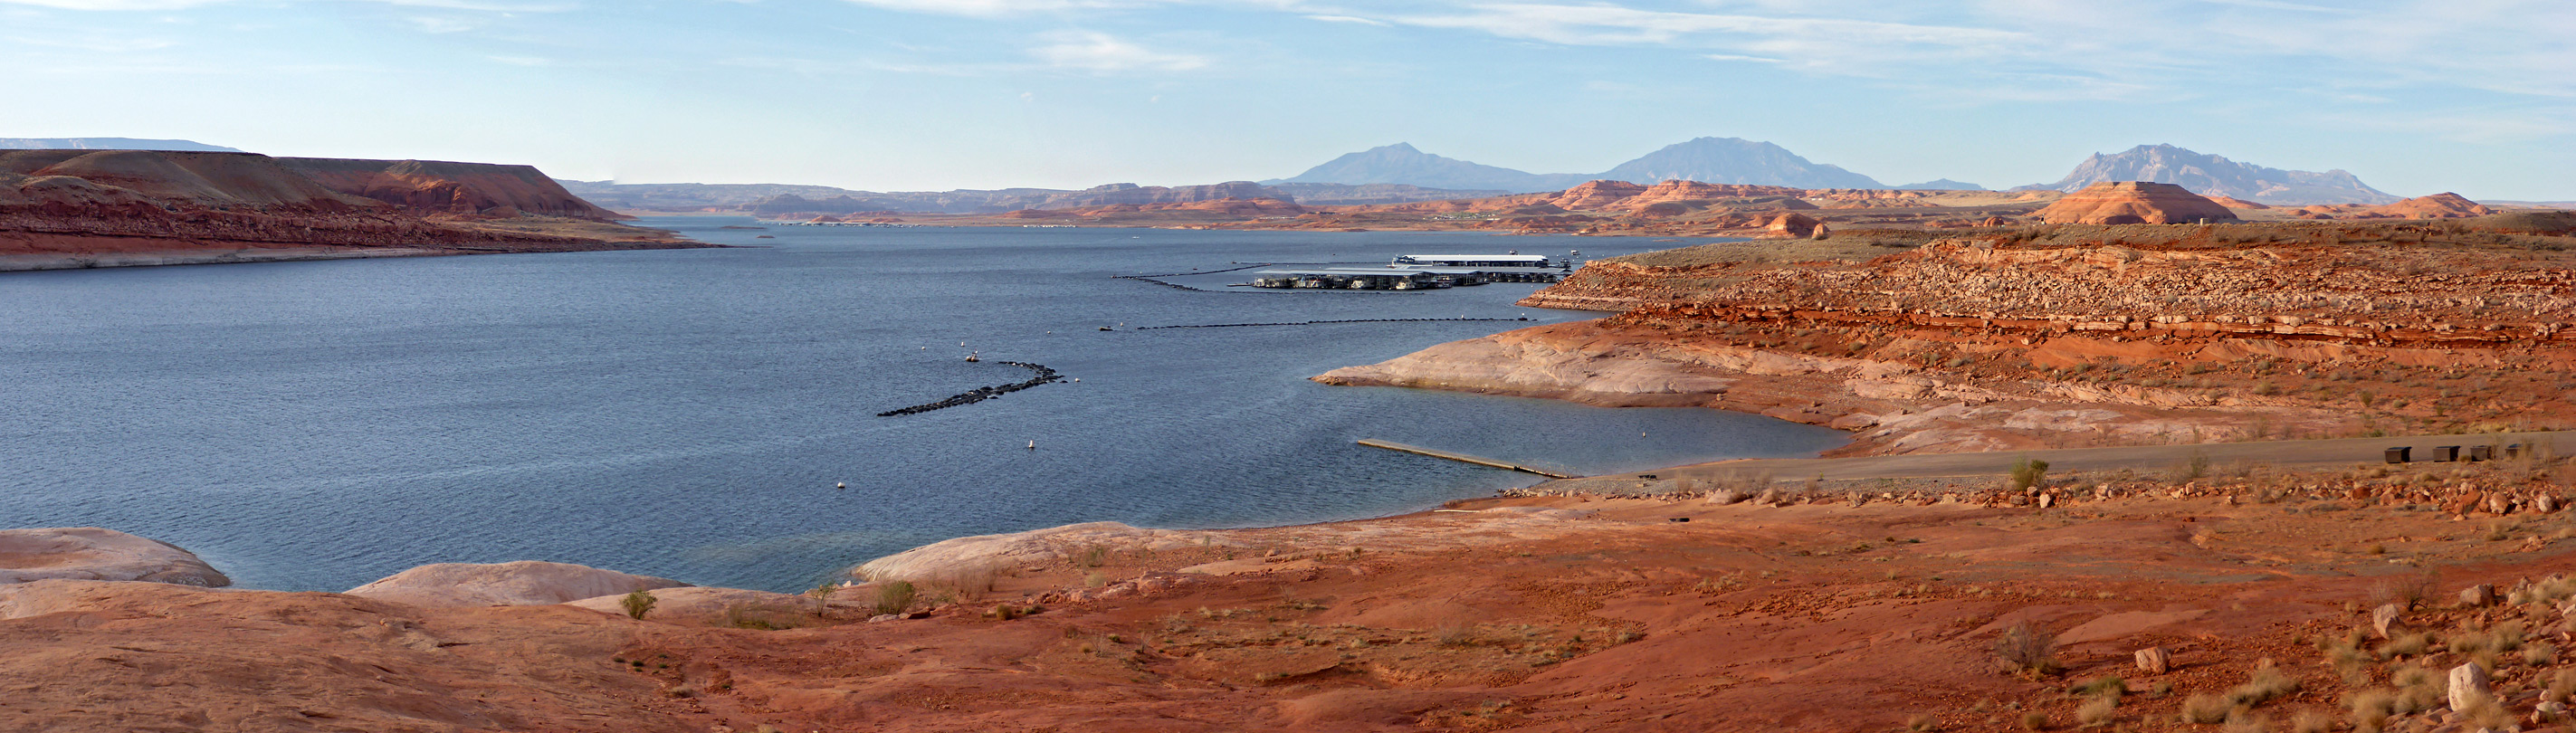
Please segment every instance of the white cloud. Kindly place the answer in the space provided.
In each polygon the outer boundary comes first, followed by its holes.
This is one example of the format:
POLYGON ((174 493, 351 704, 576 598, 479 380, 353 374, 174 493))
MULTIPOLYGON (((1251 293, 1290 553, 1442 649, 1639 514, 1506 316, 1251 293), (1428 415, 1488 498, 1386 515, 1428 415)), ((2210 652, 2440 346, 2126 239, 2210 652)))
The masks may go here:
POLYGON ((1182 71, 1208 66, 1208 60, 1200 56, 1153 51, 1102 33, 1086 31, 1063 31, 1047 34, 1049 44, 1030 49, 1031 55, 1056 68, 1101 72, 1144 71, 1182 71))
POLYGON ((1374 19, 1345 15, 1318 14, 1303 16, 1309 19, 1318 21, 1340 23, 1362 24, 1385 27, 1390 27, 1394 24, 1374 19))

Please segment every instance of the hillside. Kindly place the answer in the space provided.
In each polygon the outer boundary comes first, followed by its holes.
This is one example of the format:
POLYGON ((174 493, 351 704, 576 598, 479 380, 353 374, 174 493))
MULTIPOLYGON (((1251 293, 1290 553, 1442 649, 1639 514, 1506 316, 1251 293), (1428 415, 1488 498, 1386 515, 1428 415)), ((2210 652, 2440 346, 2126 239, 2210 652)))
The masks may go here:
POLYGON ((2282 170, 2234 161, 2221 156, 2204 154, 2170 145, 2141 145, 2114 155, 2093 154, 2057 183, 2026 186, 2020 189, 2051 189, 2071 194, 2095 183, 2114 181, 2138 181, 2175 184, 2204 195, 2220 195, 2272 205, 2349 204, 2388 204, 2400 198, 2370 187, 2350 173, 2340 170, 2321 172, 2282 170))
POLYGON ((622 226, 606 221, 615 214, 580 200, 531 167, 448 162, 284 159, 249 153, 153 151, 0 150, 0 270, 18 270, 328 258, 699 246, 661 231, 622 226))

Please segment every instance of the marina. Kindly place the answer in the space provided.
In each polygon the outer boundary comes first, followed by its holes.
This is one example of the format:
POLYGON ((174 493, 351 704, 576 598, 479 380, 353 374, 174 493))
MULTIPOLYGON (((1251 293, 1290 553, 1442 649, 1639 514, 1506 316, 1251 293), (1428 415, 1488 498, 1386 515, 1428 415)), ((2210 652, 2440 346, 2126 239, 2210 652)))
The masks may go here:
POLYGON ((1396 255, 1385 268, 1336 268, 1267 270, 1256 273, 1257 278, 1240 286, 1280 289, 1421 290, 1500 283, 1555 283, 1571 272, 1571 259, 1554 262, 1542 255, 1521 255, 1515 252, 1506 254, 1429 255, 1425 254, 1396 255))

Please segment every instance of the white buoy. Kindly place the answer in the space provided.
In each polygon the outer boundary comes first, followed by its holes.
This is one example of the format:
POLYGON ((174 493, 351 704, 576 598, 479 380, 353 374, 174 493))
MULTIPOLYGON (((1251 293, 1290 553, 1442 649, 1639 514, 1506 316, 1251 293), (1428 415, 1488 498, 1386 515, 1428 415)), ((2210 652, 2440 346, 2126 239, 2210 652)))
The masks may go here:
POLYGON ((836 484, 836 489, 846 489, 846 482, 840 482, 836 484))
POLYGON ((1074 378, 1070 381, 1077 383, 1081 381, 1080 378, 1074 378))
POLYGON ((1034 440, 1028 441, 1027 448, 1033 450, 1036 448, 1034 440))

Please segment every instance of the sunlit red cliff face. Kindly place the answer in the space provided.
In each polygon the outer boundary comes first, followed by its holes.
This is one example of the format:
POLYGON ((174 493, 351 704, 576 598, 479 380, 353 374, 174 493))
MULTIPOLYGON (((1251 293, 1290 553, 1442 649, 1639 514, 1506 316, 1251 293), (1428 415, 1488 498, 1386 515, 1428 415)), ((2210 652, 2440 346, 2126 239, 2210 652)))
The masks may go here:
POLYGON ((615 224, 616 214, 579 199, 531 167, 442 162, 285 159, 246 153, 133 151, 29 150, 0 152, 0 270, 309 258, 694 246, 667 233, 615 224))
POLYGON ((2453 220, 2199 225, 2034 226, 1966 232, 1920 245, 1861 237, 1718 244, 1598 261, 1523 301, 1525 305, 1611 312, 1604 320, 1546 326, 1442 345, 1384 363, 1336 370, 1317 378, 1328 383, 1442 388, 1560 398, 1609 405, 1710 406, 1851 430, 1856 440, 1838 455, 1959 452, 2564 426, 2576 426, 2576 335, 2576 214, 2523 214, 2453 220))

